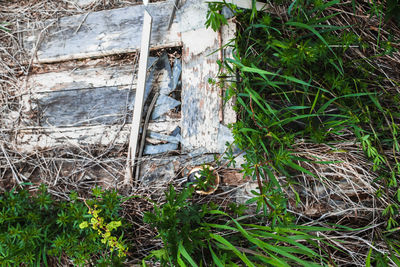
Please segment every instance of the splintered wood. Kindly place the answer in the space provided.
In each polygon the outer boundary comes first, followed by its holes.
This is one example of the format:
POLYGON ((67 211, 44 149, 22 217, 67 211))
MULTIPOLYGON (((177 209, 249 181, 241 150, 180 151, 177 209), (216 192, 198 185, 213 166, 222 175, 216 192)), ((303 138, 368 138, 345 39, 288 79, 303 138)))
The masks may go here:
MULTIPOLYGON (((49 63, 82 58, 103 56, 121 53, 134 52, 140 48, 141 35, 143 16, 145 8, 142 4, 129 7, 98 12, 61 18, 56 22, 50 20, 40 23, 46 26, 52 24, 47 31, 46 37, 42 40, 38 40, 40 30, 33 29, 29 35, 24 38, 24 46, 29 49, 35 49, 35 45, 39 41, 39 46, 37 50, 35 61, 41 63, 49 63)), ((170 31, 166 30, 168 25, 164 22, 167 21, 172 10, 174 4, 170 1, 149 4, 146 9, 153 18, 154 24, 151 35, 151 48, 173 47, 181 45, 177 24, 173 24, 170 31)))
MULTIPOLYGON (((136 157, 137 149, 139 141, 140 128, 142 119, 142 114, 145 97, 145 90, 147 69, 147 65, 149 50, 149 45, 151 36, 152 22, 153 19, 146 9, 144 12, 144 16, 142 32, 141 39, 140 58, 139 62, 138 81, 138 88, 135 100, 132 125, 131 130, 129 141, 127 164, 127 174, 125 178, 125 184, 129 183, 134 178, 132 174, 134 166, 136 162, 136 157)), ((144 0, 144 4, 147 8, 148 4, 148 0, 144 0)))
MULTIPOLYGON (((134 64, 115 67, 100 67, 78 68, 68 71, 43 73, 32 75, 28 83, 28 91, 20 92, 23 96, 23 111, 28 114, 34 112, 38 118, 34 121, 28 119, 24 120, 25 126, 18 130, 16 144, 20 151, 28 151, 43 150, 65 146, 92 145, 108 146, 113 144, 120 146, 127 143, 129 132, 129 125, 133 117, 128 115, 133 111, 136 83, 132 84, 134 64)), ((162 106, 156 109, 160 116, 149 123, 149 133, 152 137, 150 142, 154 145, 168 143, 171 135, 180 125, 180 115, 162 106)), ((172 74, 167 57, 159 59, 151 57, 148 63, 149 74, 146 89, 145 100, 150 93, 151 88, 166 88, 171 85, 172 74)), ((179 104, 181 103, 174 99, 179 104)))
MULTIPOLYGON (((182 129, 183 145, 185 150, 190 150, 203 148, 204 152, 219 153, 223 152, 226 141, 231 141, 230 137, 223 134, 223 126, 220 125, 219 113, 221 108, 221 100, 222 96, 217 84, 210 83, 210 80, 218 81, 217 75, 219 68, 216 60, 220 60, 219 53, 212 53, 221 48, 219 42, 221 37, 224 44, 234 37, 234 31, 223 30, 220 37, 219 33, 215 32, 211 29, 202 28, 182 33, 183 47, 182 61, 183 65, 182 74, 182 129)), ((229 124, 235 121, 235 113, 229 111, 233 108, 225 108, 225 119, 229 124)), ((232 22, 226 27, 235 29, 235 26, 232 22)))
MULTIPOLYGON (((218 33, 204 27, 208 4, 200 0, 181 1, 182 5, 177 10, 170 31, 166 22, 171 14, 174 0, 163 2, 150 3, 147 7, 140 5, 61 18, 56 21, 49 20, 38 23, 24 34, 24 44, 26 49, 32 51, 35 64, 53 63, 75 59, 87 59, 101 56, 135 52, 139 49, 145 9, 153 18, 149 47, 152 49, 182 46, 182 59, 176 58, 172 64, 166 55, 158 59, 149 58, 144 100, 151 100, 155 92, 160 92, 148 128, 144 154, 151 155, 171 151, 190 154, 187 158, 204 153, 222 153, 225 149, 225 141, 233 141, 232 135, 226 125, 236 121, 231 102, 222 106, 222 89, 208 81, 218 79, 218 67, 217 60, 222 60, 222 56, 230 57, 231 48, 224 48, 223 53, 215 52, 232 39, 235 33, 235 24, 231 22, 218 33), (223 110, 223 121, 219 119, 223 110)), ((25 87, 21 87, 23 117, 15 135, 15 146, 19 151, 30 152, 60 148, 77 147, 125 147, 129 142, 130 129, 133 119, 138 86, 134 70, 139 68, 133 63, 115 64, 109 66, 99 58, 100 65, 84 66, 69 62, 60 70, 54 70, 30 75, 25 87)), ((170 178, 175 177, 177 170, 171 162, 173 156, 167 156, 165 166, 171 166, 175 169, 164 170, 170 178)), ((181 166, 194 163, 189 161, 181 166)), ((149 171, 144 169, 141 176, 149 171)))

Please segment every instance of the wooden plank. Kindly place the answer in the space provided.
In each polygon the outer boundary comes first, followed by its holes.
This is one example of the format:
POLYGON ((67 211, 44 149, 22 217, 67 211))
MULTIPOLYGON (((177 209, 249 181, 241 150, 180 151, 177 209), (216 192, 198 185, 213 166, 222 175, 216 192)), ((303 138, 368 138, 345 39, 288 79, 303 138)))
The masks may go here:
MULTIPOLYGON (((38 63, 49 63, 69 60, 104 56, 108 55, 133 52, 139 49, 144 10, 144 5, 138 5, 123 8, 94 12, 62 18, 56 21, 50 20, 38 22, 25 32, 23 38, 24 47, 32 52, 37 52, 34 61, 38 63), (40 38, 40 32, 46 28, 46 33, 41 34, 45 37, 40 38), (34 49, 39 38, 40 40, 38 49, 34 49)), ((153 18, 153 25, 150 44, 151 49, 182 46, 181 33, 205 27, 207 9, 207 2, 200 0, 186 0, 178 10, 169 31, 167 22, 174 6, 174 0, 168 0, 163 2, 150 3, 146 9, 153 18)))
POLYGON ((42 94, 41 98, 37 99, 39 108, 40 120, 40 126, 77 126, 103 124, 104 125, 121 124, 126 116, 130 119, 127 115, 128 111, 132 109, 135 97, 134 93, 126 89, 121 91, 116 87, 100 87, 102 88, 71 90, 65 90, 42 94))
MULTIPOLYGON (((133 115, 133 119, 129 141, 128 155, 127 160, 127 174, 124 183, 130 183, 134 177, 132 176, 134 167, 136 160, 136 156, 138 144, 138 140, 139 134, 142 118, 142 113, 144 102, 145 91, 146 83, 147 65, 152 25, 152 17, 145 9, 144 14, 144 19, 142 32, 141 39, 141 43, 139 64, 138 79, 138 89, 136 93, 133 115)), ((147 6, 149 0, 145 0, 144 4, 147 6)))
MULTIPOLYGON (((112 125, 108 126, 100 125, 94 126, 70 127, 56 127, 46 128, 40 127, 21 129, 18 129, 15 142, 15 147, 22 152, 31 152, 39 150, 43 150, 79 146, 95 145, 102 146, 108 146, 111 144, 118 145, 122 145, 126 144, 130 133, 129 129, 130 125, 120 126, 122 125, 112 125)), ((167 118, 163 121, 151 122, 149 124, 148 130, 155 133, 166 135, 170 135, 176 128, 180 126, 180 119, 167 118)))
MULTIPOLYGON (((80 68, 64 71, 43 73, 30 75, 27 86, 31 93, 41 93, 64 90, 69 90, 87 88, 91 88, 111 86, 116 86, 120 89, 129 89, 132 81, 132 77, 134 68, 133 64, 120 66, 108 67, 80 68)), ((134 81, 133 87, 136 88, 136 81, 134 81)))
MULTIPOLYGON (((134 64, 123 64, 123 65, 108 67, 110 66, 79 67, 62 71, 55 71, 30 75, 27 84, 28 91, 33 94, 64 90, 82 89, 112 86, 118 87, 119 90, 130 89, 132 81, 133 83, 132 88, 136 89, 136 80, 132 78, 135 68, 134 64)), ((155 57, 149 57, 148 68, 149 68, 156 62, 157 58, 155 57)), ((161 73, 157 75, 166 75, 161 73)), ((23 94, 28 92, 20 92, 23 94)))
MULTIPOLYGON (((226 136, 226 129, 220 125, 219 115, 220 105, 220 95, 219 88, 215 85, 208 83, 209 79, 216 79, 219 68, 217 62, 219 58, 219 53, 212 53, 219 49, 219 37, 217 33, 210 29, 203 28, 182 33, 183 46, 182 63, 182 142, 184 151, 196 149, 202 149, 206 152, 212 153, 223 152, 225 141, 223 140, 226 136)), ((232 38, 232 31, 222 31, 222 42, 225 43, 232 38)), ((230 122, 235 121, 231 117, 230 122)), ((227 27, 232 27, 232 23, 227 27)), ((233 114, 227 114, 229 117, 233 114)))
MULTIPOLYGON (((35 61, 41 63, 48 63, 82 58, 102 56, 121 53, 133 52, 140 48, 141 32, 145 7, 142 5, 137 5, 124 8, 95 12, 91 12, 89 15, 85 14, 60 18, 53 26, 49 27, 48 32, 37 50, 35 61)), ((154 26, 151 35, 151 48, 155 49, 165 47, 172 47, 181 45, 181 41, 177 21, 174 22, 169 31, 167 29, 168 25, 165 23, 168 19, 173 7, 173 2, 170 0, 165 2, 150 3, 146 9, 154 19, 154 26)), ((39 36, 40 29, 29 31, 24 37, 24 46, 29 50, 33 50, 39 36)), ((45 27, 55 21, 49 20, 38 24, 45 27)))
MULTIPOLYGON (((130 91, 134 67, 130 65, 127 66, 83 68, 78 68, 71 71, 53 72, 32 75, 28 81, 28 92, 22 92, 23 96, 23 110, 27 113, 31 110, 37 110, 40 118, 40 125, 45 126, 78 126, 94 124, 102 124, 109 125, 122 122, 125 118, 125 114, 130 113, 126 120, 129 124, 132 120, 131 112, 135 98, 136 82, 132 83, 132 91, 130 91)), ((171 70, 168 62, 160 61, 151 69, 148 79, 145 100, 151 88, 154 87, 162 89, 170 87, 171 79, 171 70)), ((164 106, 156 107, 156 111, 160 114, 162 108, 167 108, 164 106)), ((149 64, 155 63, 155 58, 150 58, 149 64)))
POLYGON ((202 28, 197 30, 189 31, 182 34, 183 45, 182 54, 182 133, 184 150, 196 149, 202 147, 207 148, 211 152, 215 146, 218 134, 219 120, 218 114, 219 110, 219 105, 218 90, 217 86, 209 84, 207 80, 216 78, 218 71, 218 66, 216 62, 218 59, 218 53, 210 54, 218 49, 218 34, 211 29, 202 28))

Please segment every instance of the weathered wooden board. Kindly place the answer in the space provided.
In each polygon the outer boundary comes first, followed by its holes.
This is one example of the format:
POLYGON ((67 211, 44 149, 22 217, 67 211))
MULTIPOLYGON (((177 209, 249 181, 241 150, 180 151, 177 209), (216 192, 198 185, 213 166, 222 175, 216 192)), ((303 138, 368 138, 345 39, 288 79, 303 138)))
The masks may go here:
MULTIPOLYGON (((130 125, 120 126, 122 125, 112 125, 108 126, 102 125, 95 125, 97 126, 73 127, 59 127, 45 128, 41 127, 24 129, 19 130, 16 137, 15 146, 22 152, 31 152, 37 150, 42 150, 60 148, 68 146, 72 147, 77 146, 97 145, 102 146, 108 146, 112 144, 119 145, 127 144, 129 133, 129 129, 130 125)), ((163 121, 149 122, 148 131, 160 134, 169 135, 178 127, 180 126, 180 119, 175 119, 169 118, 163 121)))
POLYGON ((57 21, 51 20, 36 23, 33 27, 27 29, 23 39, 25 48, 36 53, 35 61, 41 63, 47 63, 124 53, 137 51, 140 46, 144 9, 148 11, 153 19, 150 45, 151 49, 182 46, 181 33, 203 27, 206 19, 207 3, 201 0, 185 0, 177 11, 170 29, 168 31, 168 21, 174 5, 174 0, 168 0, 164 2, 151 3, 146 7, 139 5, 110 10, 101 11, 61 18, 57 21), (45 29, 44 33, 40 32, 45 29))
MULTIPOLYGON (((28 85, 28 92, 25 92, 24 101, 24 111, 28 111, 34 109, 38 112, 41 126, 78 126, 100 124, 108 125, 131 121, 132 112, 135 95, 136 83, 131 84, 133 81, 133 73, 134 67, 131 65, 111 67, 78 68, 71 71, 53 72, 32 75, 29 80, 28 85)), ((146 100, 152 87, 162 90, 171 86, 172 78, 171 70, 167 58, 163 58, 156 62, 156 58, 150 58, 148 66, 153 66, 148 76, 145 97, 146 100)), ((159 106, 155 111, 160 114, 165 113, 166 106, 159 106)))
MULTIPOLYGON (((75 59, 131 52, 136 51, 140 46, 142 24, 145 6, 141 5, 137 5, 124 8, 88 13, 90 15, 84 14, 61 18, 56 22, 50 20, 43 22, 45 28, 52 23, 54 24, 49 27, 43 40, 39 40, 40 45, 37 50, 36 58, 37 62, 47 63, 75 59)), ((165 2, 158 2, 149 4, 146 8, 153 18, 154 25, 151 35, 151 47, 154 48, 180 46, 181 43, 177 23, 173 24, 169 32, 166 23, 172 10, 173 4, 171 0, 165 2)), ((40 35, 40 29, 33 30, 24 37, 24 46, 28 49, 34 49, 40 35)))
MULTIPOLYGON (((130 89, 132 83, 132 89, 136 89, 136 80, 132 78, 135 68, 134 64, 123 64, 123 65, 108 67, 110 66, 80 67, 74 68, 71 70, 33 74, 29 76, 27 87, 30 93, 42 93, 63 90, 83 89, 101 87, 114 86, 121 90, 126 89, 130 89)), ((148 69, 156 62, 157 58, 155 57, 149 57, 148 69)), ((161 76, 165 74, 157 74, 161 76)), ((28 92, 20 92, 23 94, 28 92)))
MULTIPOLYGON (((20 92, 23 96, 23 111, 29 114, 36 110, 39 119, 26 124, 36 127, 18 131, 16 146, 23 151, 33 151, 37 149, 48 149, 60 147, 83 145, 93 145, 108 146, 113 142, 117 145, 127 144, 128 138, 129 124, 132 120, 131 116, 135 95, 136 83, 132 83, 134 68, 132 64, 112 67, 101 66, 93 67, 79 67, 69 71, 54 72, 35 74, 30 77, 27 88, 22 88, 20 92)), ((145 152, 153 153, 159 151, 163 151, 171 138, 179 141, 173 143, 175 148, 181 139, 169 135, 180 126, 180 115, 171 111, 164 115, 165 106, 161 105, 154 108, 161 116, 150 122, 148 135, 152 145, 145 152)), ((149 58, 146 91, 146 99, 151 89, 168 91, 173 84, 171 67, 166 55, 157 60, 153 57, 149 58)))
MULTIPOLYGON (((152 18, 145 8, 144 14, 143 25, 141 39, 140 54, 138 76, 138 87, 136 93, 134 105, 133 116, 131 130, 129 140, 127 163, 127 169, 126 176, 124 182, 125 184, 132 183, 134 178, 132 174, 136 160, 137 147, 139 147, 139 140, 140 130, 142 118, 143 108, 145 100, 147 65, 148 58, 149 54, 151 33, 152 25, 152 18)), ((144 0, 144 4, 146 9, 148 6, 148 0, 144 0)), ((138 151, 139 157, 141 152, 138 151)))
POLYGON ((133 93, 128 90, 120 90, 116 87, 102 87, 94 89, 66 90, 48 93, 38 100, 38 106, 42 109, 39 110, 40 116, 40 126, 78 126, 98 124, 108 125, 117 124, 121 124, 127 115, 129 108, 131 111, 135 97, 133 93))
POLYGON ((182 129, 183 145, 185 150, 189 150, 204 147, 211 149, 216 146, 218 133, 219 121, 219 91, 217 86, 209 84, 207 80, 216 78, 218 71, 218 66, 216 62, 219 58, 218 53, 210 54, 219 48, 218 34, 211 29, 204 28, 186 32, 182 34, 183 45, 182 54, 182 129))
MULTIPOLYGON (((145 6, 141 5, 137 5, 124 8, 95 12, 67 17, 63 17, 57 21, 51 20, 38 23, 40 25, 28 30, 24 37, 24 45, 27 50, 35 51, 36 43, 40 43, 36 51, 36 55, 35 60, 40 63, 47 63, 82 58, 94 57, 122 53, 126 53, 135 51, 140 48, 141 31, 145 6), (42 33, 43 37, 41 37, 40 31, 48 27, 46 33, 42 33)), ((177 12, 174 22, 169 31, 167 23, 174 4, 174 0, 169 0, 164 2, 158 2, 149 4, 146 9, 153 18, 153 23, 150 46, 153 49, 165 47, 172 47, 181 45, 180 33, 186 30, 204 26, 205 16, 206 4, 198 0, 188 0, 182 8, 177 12), (199 10, 200 4, 202 8, 200 13, 190 14, 188 10, 199 10), (196 5, 192 5, 194 1, 196 5)))
MULTIPOLYGON (((220 53, 214 52, 220 48, 219 38, 225 43, 232 39, 234 31, 222 31, 222 36, 210 29, 203 28, 182 33, 183 48, 182 61, 182 127, 183 147, 185 151, 201 148, 210 153, 223 152, 225 133, 225 128, 220 125, 219 113, 221 106, 221 93, 217 85, 209 84, 209 79, 217 79, 217 76, 219 68, 217 62, 220 58, 220 53)), ((227 121, 233 122, 235 118, 227 118, 227 121)), ((231 113, 226 112, 225 116, 232 116, 231 113)), ((233 22, 227 27, 234 27, 233 22)))

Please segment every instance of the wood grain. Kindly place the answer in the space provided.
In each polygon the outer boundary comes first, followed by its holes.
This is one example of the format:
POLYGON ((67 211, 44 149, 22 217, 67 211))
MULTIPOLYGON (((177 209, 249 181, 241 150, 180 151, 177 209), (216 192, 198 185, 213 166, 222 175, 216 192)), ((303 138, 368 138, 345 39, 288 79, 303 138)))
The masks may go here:
MULTIPOLYGON (((224 149, 226 128, 220 126, 219 113, 221 103, 220 98, 220 91, 217 85, 209 82, 209 80, 213 80, 218 81, 218 72, 219 68, 217 62, 219 58, 219 52, 215 53, 219 48, 219 37, 217 33, 210 29, 202 28, 182 33, 183 46, 182 63, 182 142, 184 151, 203 149, 204 152, 215 153, 221 153, 224 149)), ((223 44, 227 43, 234 35, 234 31, 222 30, 222 40, 223 44)), ((236 121, 234 115, 228 105, 224 115, 225 119, 228 123, 236 121)), ((227 27, 234 27, 233 23, 227 27)), ((232 138, 228 138, 230 142, 232 138)))
MULTIPOLYGON (((91 12, 85 19, 86 14, 61 18, 48 29, 44 39, 41 42, 37 50, 35 61, 41 63, 48 63, 82 58, 95 57, 136 51, 140 46, 142 24, 145 7, 142 5, 137 5, 124 8, 95 12, 91 12), (81 22, 85 17, 84 23, 81 22)), ((146 8, 153 18, 154 24, 151 35, 151 48, 173 47, 181 44, 177 23, 174 23, 168 32, 166 20, 167 22, 173 6, 172 0, 164 2, 158 2, 149 4, 146 8)), ((33 51, 41 29, 54 22, 53 20, 48 20, 37 24, 41 25, 29 30, 24 37, 24 47, 33 51)))
MULTIPOLYGON (((15 146, 22 152, 28 152, 67 147, 73 147, 93 145, 101 146, 118 145, 123 145, 127 143, 129 135, 129 129, 130 125, 120 126, 122 125, 111 125, 107 126, 103 125, 96 125, 94 126, 68 127, 41 127, 22 129, 17 131, 15 146)), ((179 119, 168 118, 163 121, 151 122, 150 121, 148 129, 150 133, 153 132, 165 135, 169 135, 181 124, 179 119)))

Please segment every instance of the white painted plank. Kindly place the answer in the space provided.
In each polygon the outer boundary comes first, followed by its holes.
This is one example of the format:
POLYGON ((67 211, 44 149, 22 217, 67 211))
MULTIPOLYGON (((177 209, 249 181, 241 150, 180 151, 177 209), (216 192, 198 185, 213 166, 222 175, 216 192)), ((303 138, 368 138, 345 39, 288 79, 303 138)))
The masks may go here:
MULTIPOLYGON (((82 58, 101 56, 122 53, 133 52, 140 48, 141 31, 145 7, 142 5, 137 5, 124 8, 89 13, 82 25, 81 23, 86 14, 67 17, 63 17, 47 30, 48 32, 38 48, 35 60, 40 63, 47 63, 82 58), (80 25, 79 31, 76 31, 80 25)), ((170 1, 151 3, 146 9, 154 19, 154 26, 152 32, 151 47, 154 48, 179 46, 181 42, 177 23, 174 23, 168 32, 166 23, 172 10, 173 3, 170 1)), ((24 44, 26 48, 34 50, 34 46, 39 36, 38 31, 33 30, 24 37, 24 44)), ((44 25, 48 25, 54 21, 44 21, 44 25)))
POLYGON ((204 147, 211 152, 216 145, 217 138, 218 134, 219 120, 218 114, 219 108, 218 88, 208 83, 208 79, 215 79, 218 71, 218 66, 216 62, 218 59, 218 53, 210 54, 218 48, 218 34, 211 29, 202 29, 189 31, 182 34, 183 45, 182 54, 182 127, 183 147, 185 151, 204 147))
MULTIPOLYGON (((49 63, 77 59, 133 52, 139 50, 141 31, 143 22, 144 4, 122 8, 60 18, 58 21, 50 20, 38 22, 24 34, 23 41, 26 50, 36 51, 35 61, 39 63, 49 63), (48 28, 41 41, 37 50, 35 50, 35 46, 40 36, 40 30, 48 28)), ((203 28, 206 20, 207 4, 204 0, 186 0, 177 11, 170 29, 168 30, 168 20, 174 5, 174 0, 169 0, 161 2, 151 3, 145 8, 153 18, 153 26, 150 45, 151 49, 182 46, 181 33, 197 29, 203 28)))
MULTIPOLYGON (((129 124, 122 127, 118 125, 105 126, 103 125, 78 127, 43 128, 41 127, 21 129, 17 131, 15 146, 20 152, 33 152, 39 150, 62 148, 68 147, 92 145, 107 146, 112 143, 116 145, 122 145, 127 143, 130 132, 129 130, 130 126, 129 124)), ((173 119, 169 118, 164 121, 150 122, 147 130, 164 135, 170 135, 180 124, 180 119, 173 119)))
MULTIPOLYGON (((208 84, 208 79, 216 79, 219 67, 216 62, 219 58, 219 53, 214 53, 219 47, 218 33, 210 29, 203 28, 182 33, 183 46, 182 63, 182 142, 184 151, 201 149, 205 152, 214 153, 218 153, 223 152, 225 141, 231 141, 232 139, 226 135, 226 127, 220 126, 219 114, 221 102, 220 101, 220 91, 217 85, 208 84)), ((227 43, 234 35, 234 30, 222 30, 222 40, 223 44, 227 43)), ((235 115, 228 108, 228 112, 224 114, 228 123, 235 121, 235 115)), ((233 27, 233 23, 228 27, 233 27)))
MULTIPOLYGON (((27 86, 31 93, 43 93, 64 90, 70 90, 88 88, 115 86, 122 90, 123 89, 129 89, 132 81, 134 66, 132 64, 123 66, 105 67, 81 68, 65 71, 36 74, 30 75, 27 86)), ((134 81, 133 87, 136 88, 136 81, 134 81)))
MULTIPOLYGON (((138 86, 136 94, 133 114, 133 118, 131 131, 129 141, 127 164, 128 171, 124 182, 127 183, 132 182, 132 178, 133 169, 135 164, 139 133, 142 119, 142 113, 144 101, 145 89, 146 84, 147 64, 149 51, 149 47, 151 35, 152 23, 152 17, 145 9, 144 14, 144 19, 142 32, 141 39, 141 43, 139 64, 138 79, 138 86)), ((147 0, 144 2, 147 7, 148 2, 147 0)))
MULTIPOLYGON (((128 64, 122 64, 118 66, 103 66, 79 67, 68 70, 60 71, 55 71, 30 75, 26 86, 21 89, 26 89, 32 94, 51 92, 62 90, 66 90, 83 89, 114 86, 121 90, 130 89, 132 81, 133 83, 132 88, 136 89, 136 80, 132 80, 133 72, 135 68, 133 63, 128 64)), ((153 64, 154 64, 157 59, 156 57, 149 57, 148 69, 153 64)), ((168 75, 165 73, 158 74, 162 76, 168 75)), ((26 94, 26 91, 21 91, 21 94, 26 94)))

